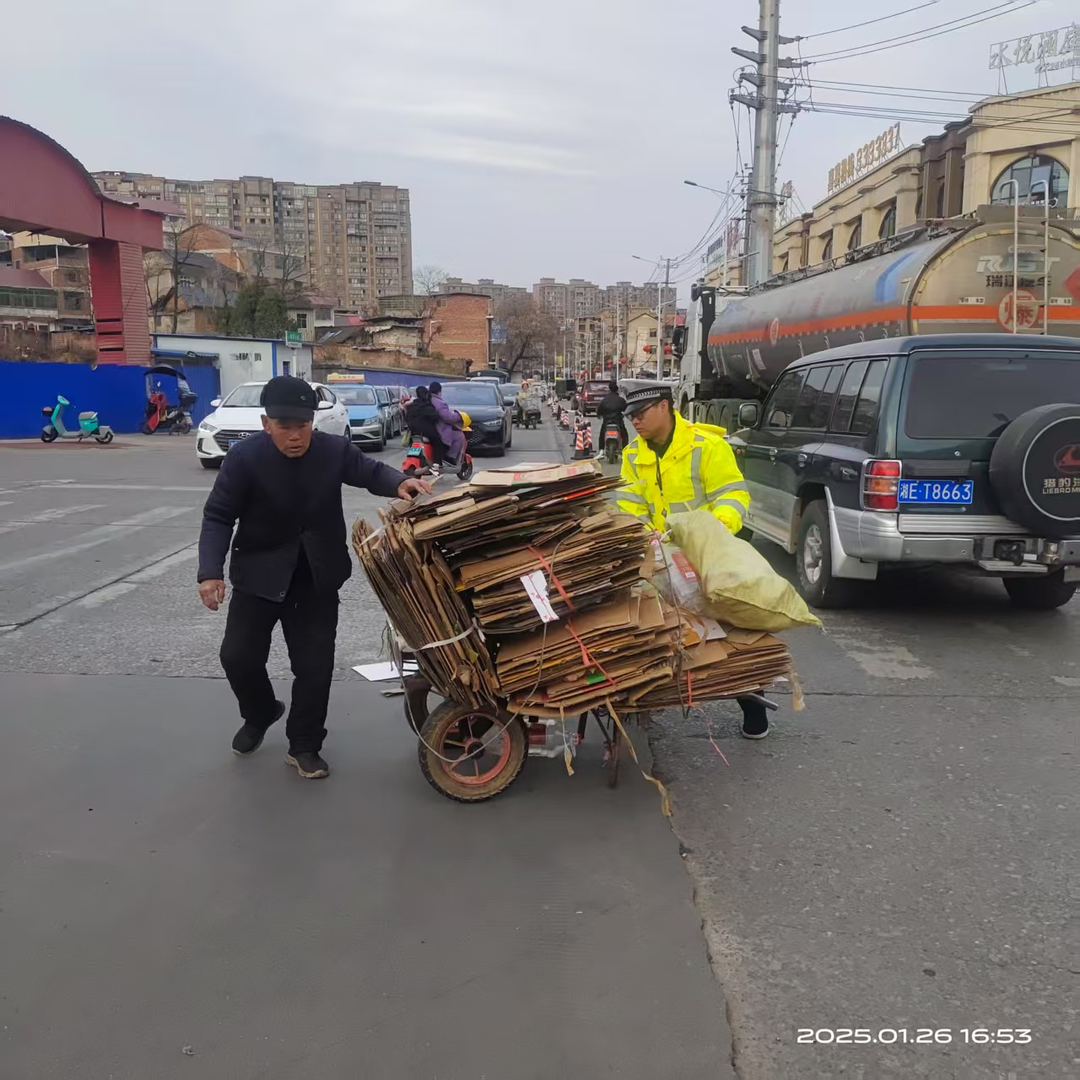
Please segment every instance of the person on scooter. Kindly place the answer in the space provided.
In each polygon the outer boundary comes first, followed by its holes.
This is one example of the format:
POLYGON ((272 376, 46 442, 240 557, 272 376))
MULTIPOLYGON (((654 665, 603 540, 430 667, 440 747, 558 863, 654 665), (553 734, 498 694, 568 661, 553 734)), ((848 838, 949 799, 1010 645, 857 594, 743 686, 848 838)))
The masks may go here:
POLYGON ((609 383, 609 392, 601 401, 598 407, 598 413, 601 423, 601 441, 603 436, 603 428, 606 422, 614 423, 618 427, 620 434, 620 449, 625 449, 628 441, 628 436, 624 421, 624 415, 626 407, 626 400, 619 394, 617 381, 613 378, 609 383))
POLYGON ((426 439, 431 446, 434 464, 440 466, 444 463, 447 449, 446 444, 440 436, 438 428, 440 416, 432 402, 430 392, 426 386, 422 385, 416 388, 415 397, 406 408, 405 419, 410 431, 416 436, 426 439))
POLYGON ((466 447, 466 438, 462 428, 463 421, 460 413, 450 408, 442 397, 441 383, 433 382, 430 386, 431 403, 439 414, 438 434, 447 446, 449 457, 455 466, 462 462, 466 447))

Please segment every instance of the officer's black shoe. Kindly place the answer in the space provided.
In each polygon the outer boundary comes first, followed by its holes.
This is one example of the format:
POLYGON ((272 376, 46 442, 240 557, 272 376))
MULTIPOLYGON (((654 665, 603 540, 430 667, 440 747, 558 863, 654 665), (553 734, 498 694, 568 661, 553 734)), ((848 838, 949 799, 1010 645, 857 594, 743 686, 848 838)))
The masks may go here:
POLYGON ((764 739, 769 733, 769 726, 768 711, 766 707, 755 701, 747 701, 743 704, 743 711, 742 734, 744 738, 755 740, 764 739))
POLYGON ((294 752, 290 750, 285 759, 285 763, 296 768, 301 777, 308 779, 324 778, 328 776, 329 770, 328 765, 318 752, 294 752))
POLYGON ((261 746, 267 730, 283 716, 286 708, 285 704, 280 701, 275 701, 275 715, 268 725, 261 726, 245 722, 235 735, 232 744, 232 751, 239 756, 247 756, 254 752, 261 746))

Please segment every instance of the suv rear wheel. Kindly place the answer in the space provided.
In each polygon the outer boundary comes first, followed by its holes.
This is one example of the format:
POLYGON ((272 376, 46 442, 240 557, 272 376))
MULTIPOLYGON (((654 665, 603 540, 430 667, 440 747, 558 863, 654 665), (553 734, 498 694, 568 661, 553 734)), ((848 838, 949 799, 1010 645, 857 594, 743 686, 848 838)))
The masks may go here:
POLYGON ((856 593, 854 582, 833 577, 831 539, 826 502, 819 500, 811 503, 805 508, 800 523, 795 557, 799 592, 809 605, 820 608, 836 608, 846 606, 852 602, 856 593))
POLYGON ((1052 610, 1062 606, 1071 600, 1077 590, 1077 583, 1064 581, 1064 572, 1060 570, 1040 577, 1020 577, 1004 578, 1003 583, 1011 601, 1018 607, 1029 610, 1052 610))

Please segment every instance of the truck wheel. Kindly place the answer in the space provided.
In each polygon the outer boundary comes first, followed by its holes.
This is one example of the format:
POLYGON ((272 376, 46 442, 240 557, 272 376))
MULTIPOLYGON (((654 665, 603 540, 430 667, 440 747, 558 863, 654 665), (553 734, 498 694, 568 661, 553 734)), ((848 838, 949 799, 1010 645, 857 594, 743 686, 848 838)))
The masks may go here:
POLYGON ((854 582, 833 577, 831 541, 826 503, 820 499, 806 506, 800 523, 796 553, 796 563, 798 590, 807 603, 817 608, 837 608, 849 605, 855 597, 854 582))
POLYGON ((1077 583, 1064 581, 1064 571, 1059 570, 1040 577, 1008 577, 1003 579, 1003 584, 1013 604, 1021 609, 1046 611, 1061 607, 1071 600, 1077 590, 1077 583))

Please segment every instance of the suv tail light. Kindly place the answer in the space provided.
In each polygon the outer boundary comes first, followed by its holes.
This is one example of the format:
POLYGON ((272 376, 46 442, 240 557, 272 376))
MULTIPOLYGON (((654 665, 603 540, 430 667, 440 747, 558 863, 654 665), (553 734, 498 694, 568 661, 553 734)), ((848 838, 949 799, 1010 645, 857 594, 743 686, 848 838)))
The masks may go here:
POLYGON ((864 507, 869 510, 897 512, 899 505, 898 496, 899 484, 902 472, 901 462, 894 460, 870 460, 865 463, 863 469, 862 497, 864 507))

